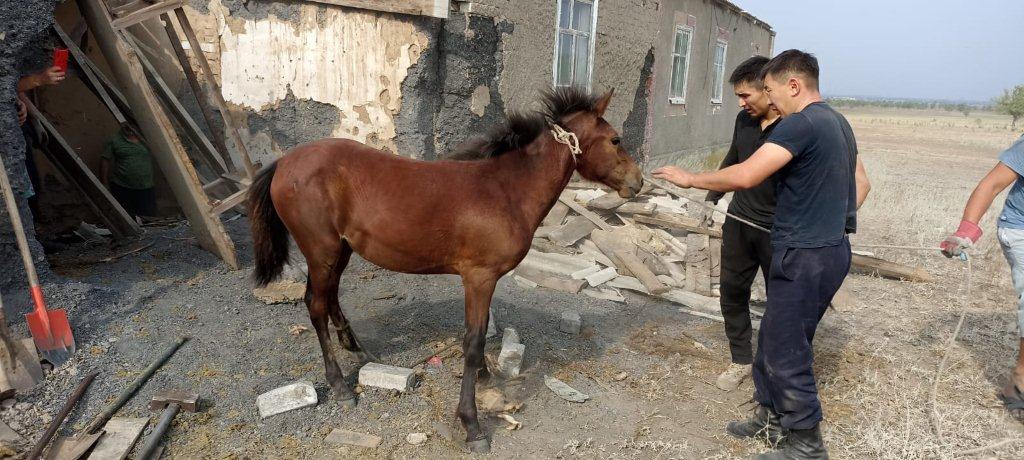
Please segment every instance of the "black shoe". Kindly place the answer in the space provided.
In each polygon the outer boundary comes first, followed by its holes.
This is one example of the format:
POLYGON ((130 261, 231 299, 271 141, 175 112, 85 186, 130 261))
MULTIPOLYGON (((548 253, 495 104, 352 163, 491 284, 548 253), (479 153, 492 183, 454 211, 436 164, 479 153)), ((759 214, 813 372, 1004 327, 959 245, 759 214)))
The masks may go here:
POLYGON ((803 430, 792 429, 788 431, 784 444, 780 449, 770 453, 757 455, 756 460, 826 460, 829 458, 827 450, 824 445, 819 427, 817 424, 814 428, 803 430))
POLYGON ((785 435, 782 429, 780 416, 768 407, 759 404, 753 415, 749 420, 742 422, 729 422, 727 426, 727 432, 734 437, 743 438, 757 438, 764 439, 771 446, 777 446, 784 439, 785 435))

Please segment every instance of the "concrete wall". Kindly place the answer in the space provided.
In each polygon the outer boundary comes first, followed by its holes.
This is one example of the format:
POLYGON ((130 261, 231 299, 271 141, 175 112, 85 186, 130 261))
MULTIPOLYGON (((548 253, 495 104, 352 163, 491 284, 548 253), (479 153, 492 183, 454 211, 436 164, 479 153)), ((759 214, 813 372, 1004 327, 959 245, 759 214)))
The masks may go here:
POLYGON ((744 60, 758 54, 771 57, 773 34, 770 27, 715 0, 668 0, 661 3, 658 26, 662 33, 657 37, 652 102, 653 121, 650 142, 651 153, 647 167, 651 168, 667 164, 699 164, 704 156, 728 147, 738 107, 737 100, 727 80, 733 69, 744 60), (672 60, 671 56, 676 26, 687 24, 689 15, 695 18, 691 49, 685 105, 670 104, 669 99, 672 60), (720 35, 728 41, 724 80, 723 99, 721 104, 711 103, 713 76, 712 67, 715 46, 720 35), (724 34, 720 34, 719 28, 724 29, 724 34))

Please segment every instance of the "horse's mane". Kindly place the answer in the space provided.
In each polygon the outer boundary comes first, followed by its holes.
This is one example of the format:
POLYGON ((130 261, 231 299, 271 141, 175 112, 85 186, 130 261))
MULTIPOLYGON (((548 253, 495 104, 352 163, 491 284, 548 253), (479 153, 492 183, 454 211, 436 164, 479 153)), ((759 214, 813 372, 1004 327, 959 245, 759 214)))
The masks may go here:
POLYGON ((492 158, 524 147, 532 142, 547 129, 548 120, 559 121, 562 117, 581 111, 593 111, 598 100, 583 88, 572 86, 570 87, 560 87, 544 91, 541 97, 541 109, 527 112, 519 112, 515 111, 507 113, 503 122, 493 128, 485 135, 470 140, 457 147, 446 159, 465 161, 492 158))

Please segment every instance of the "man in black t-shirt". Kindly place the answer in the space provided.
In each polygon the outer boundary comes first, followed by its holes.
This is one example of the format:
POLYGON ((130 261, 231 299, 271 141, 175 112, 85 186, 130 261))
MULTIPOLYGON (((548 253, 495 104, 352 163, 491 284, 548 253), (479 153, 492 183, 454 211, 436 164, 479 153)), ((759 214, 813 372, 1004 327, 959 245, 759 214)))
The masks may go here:
MULTIPOLYGON (((716 384, 721 390, 734 391, 751 373, 753 358, 751 341, 752 329, 749 304, 752 284, 759 268, 766 274, 769 270, 771 255, 771 243, 768 233, 741 223, 728 217, 722 227, 720 304, 725 324, 725 331, 730 343, 731 364, 717 379, 716 384)), ((763 144, 780 120, 779 114, 771 104, 759 75, 768 58, 763 56, 754 56, 741 63, 729 78, 742 110, 737 114, 731 146, 719 168, 725 168, 746 161, 763 144)), ((768 229, 772 226, 775 204, 775 181, 771 178, 750 189, 735 191, 728 208, 730 213, 768 229)), ((725 193, 710 190, 705 200, 716 204, 725 193)))
POLYGON ((859 158, 852 130, 845 118, 822 101, 818 87, 818 63, 812 55, 796 50, 786 50, 771 60, 761 71, 769 99, 784 117, 762 146, 746 161, 714 172, 694 174, 675 167, 659 168, 654 176, 682 186, 725 192, 752 188, 777 173, 775 216, 771 232, 772 258, 767 281, 768 306, 762 321, 753 368, 754 396, 759 405, 753 417, 745 422, 731 422, 726 431, 735 436, 754 437, 766 432, 770 441, 782 443, 779 450, 758 456, 759 459, 828 459, 819 428, 822 414, 812 367, 813 357, 812 343, 818 323, 849 270, 851 255, 847 234, 856 231, 856 211, 865 198, 870 187, 859 158))

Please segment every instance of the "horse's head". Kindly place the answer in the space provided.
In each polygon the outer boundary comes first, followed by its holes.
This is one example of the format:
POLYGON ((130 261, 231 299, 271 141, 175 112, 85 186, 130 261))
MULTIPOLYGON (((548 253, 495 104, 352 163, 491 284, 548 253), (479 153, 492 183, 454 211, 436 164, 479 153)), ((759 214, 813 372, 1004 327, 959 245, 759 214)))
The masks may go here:
POLYGON ((585 96, 591 102, 584 104, 567 104, 579 110, 570 112, 570 107, 560 106, 574 97, 582 96, 577 90, 560 88, 551 94, 548 100, 548 108, 558 122, 577 137, 580 151, 576 161, 576 169, 581 176, 589 180, 602 183, 616 190, 621 197, 628 198, 635 196, 640 190, 643 184, 642 173, 633 159, 622 146, 619 134, 603 117, 613 95, 614 89, 596 99, 585 96))

